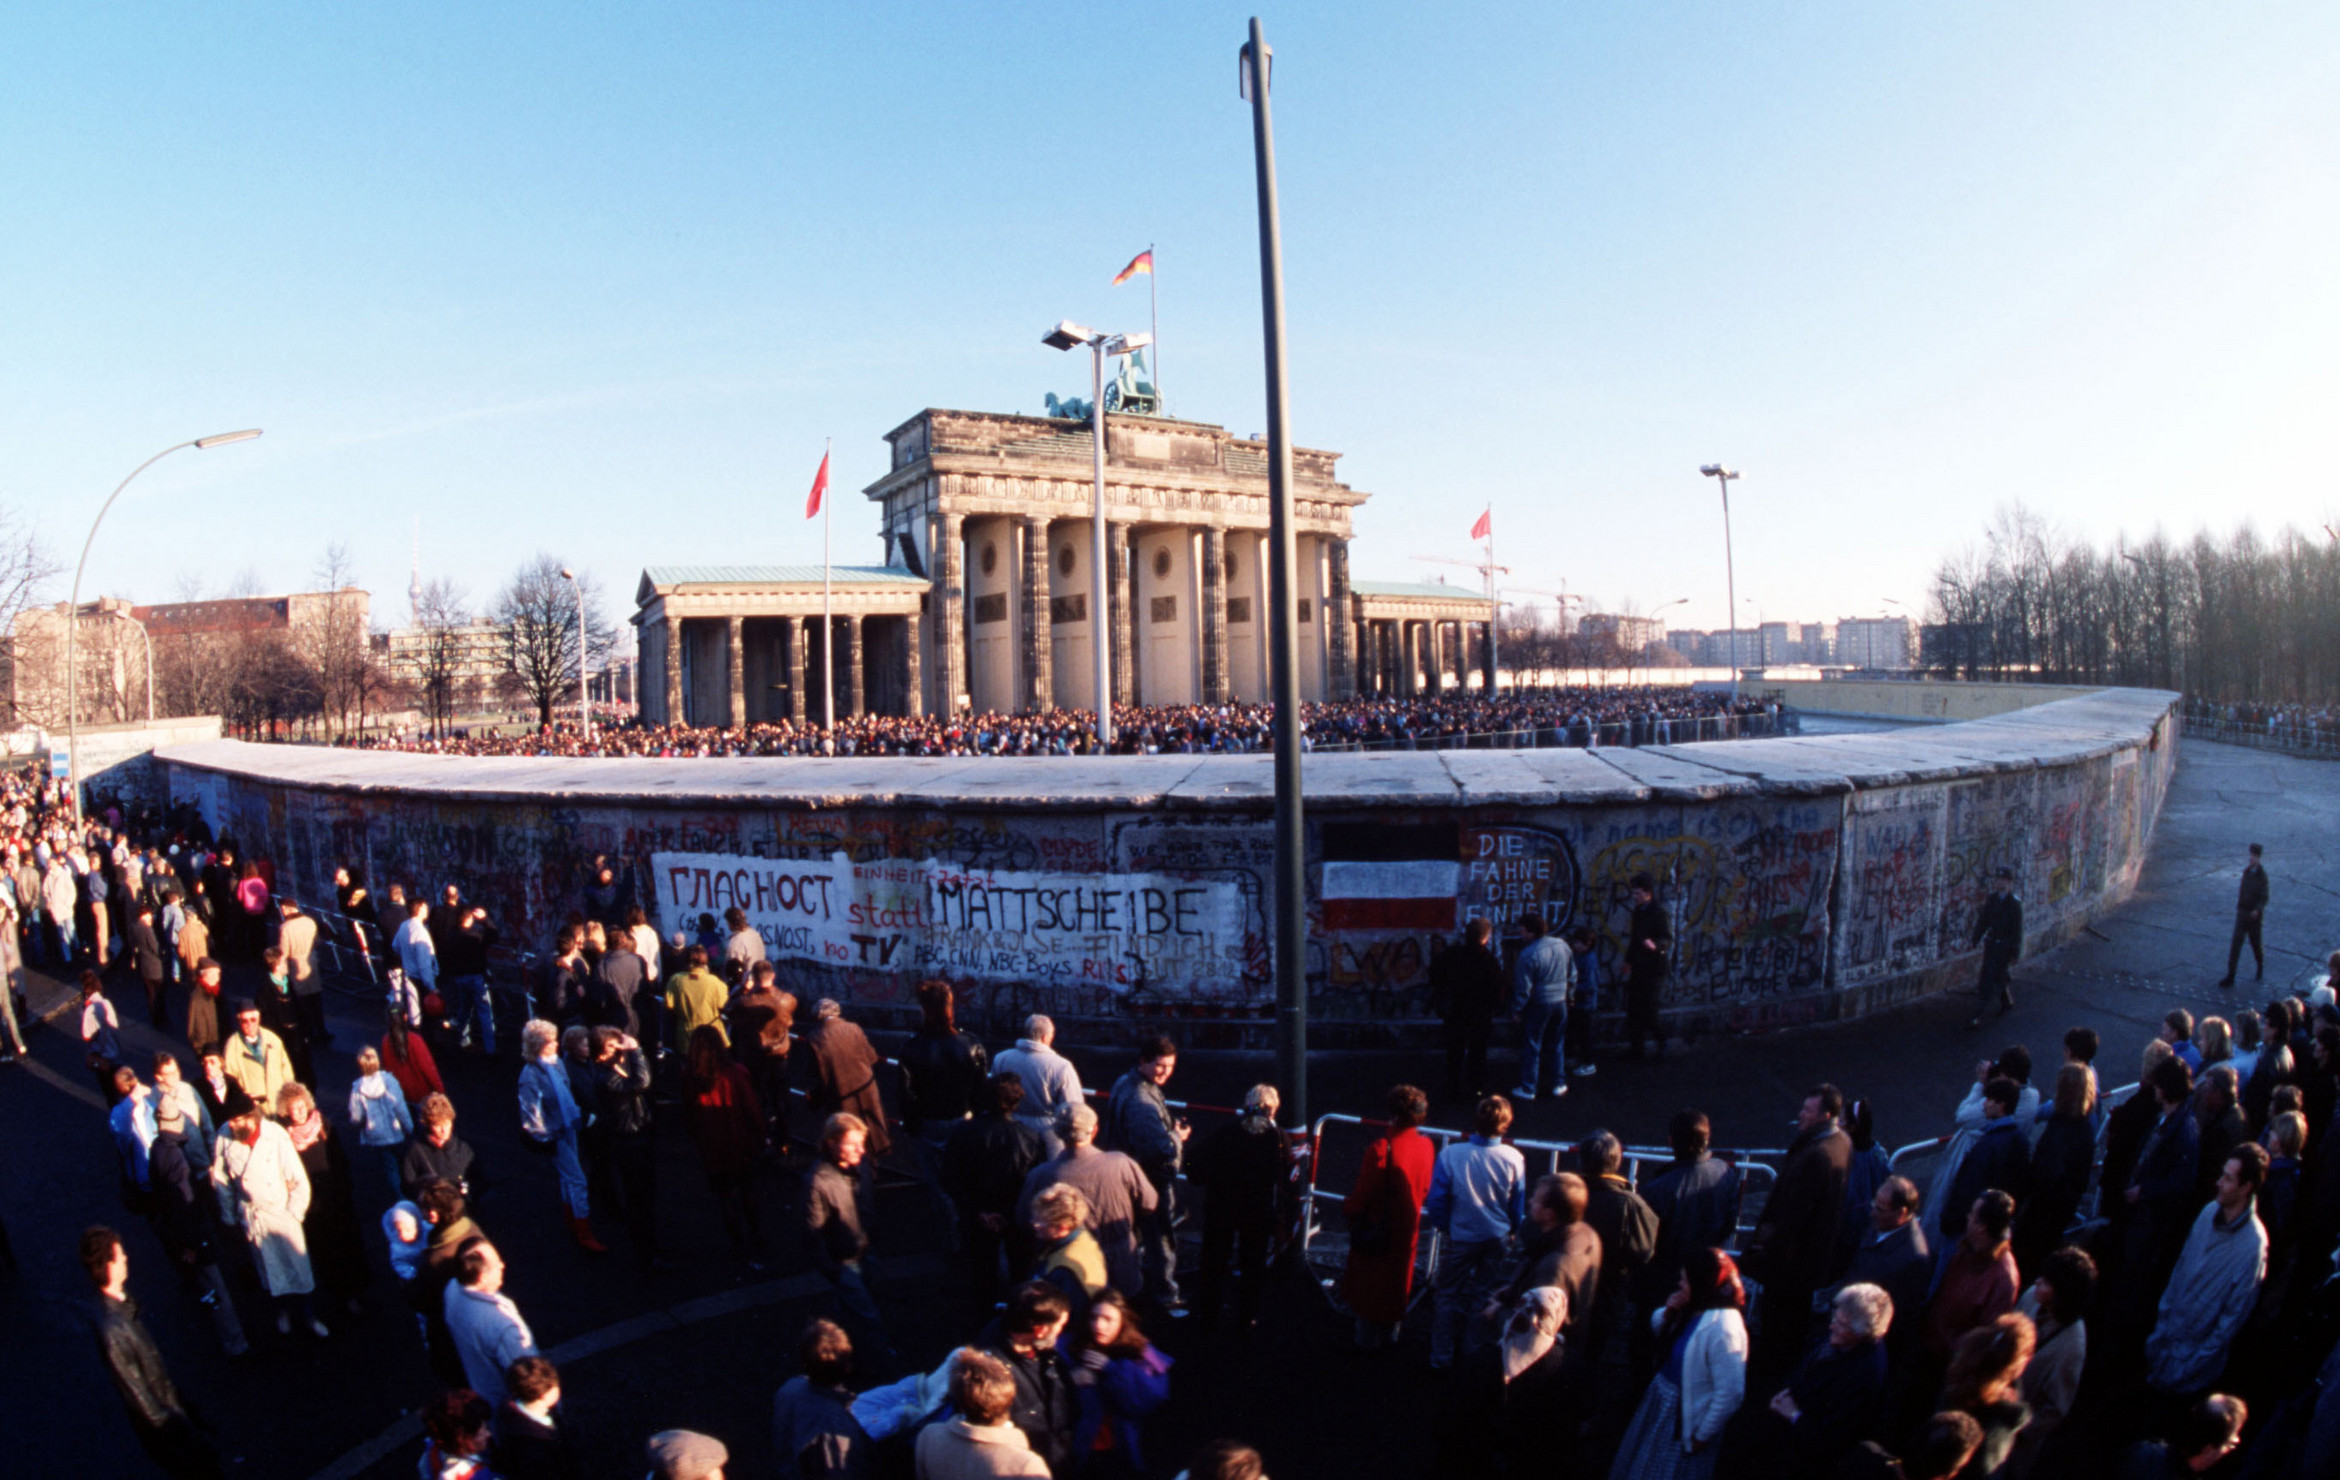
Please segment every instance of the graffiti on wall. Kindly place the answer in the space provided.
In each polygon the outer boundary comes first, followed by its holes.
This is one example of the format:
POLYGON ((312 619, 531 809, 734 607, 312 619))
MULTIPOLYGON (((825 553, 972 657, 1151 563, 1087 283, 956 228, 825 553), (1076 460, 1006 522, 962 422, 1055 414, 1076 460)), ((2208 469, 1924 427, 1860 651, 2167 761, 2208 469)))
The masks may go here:
POLYGON ((740 908, 778 959, 925 977, 1081 985, 1123 992, 1146 985, 1204 995, 1244 973, 1246 921, 1241 893, 1229 883, 1148 873, 1061 873, 972 868, 938 860, 762 859, 703 853, 659 853, 650 860, 661 921, 687 921, 740 908))
MULTIPOLYGON (((668 937, 736 904, 757 920, 803 991, 906 1007, 919 977, 936 972, 966 984, 963 1008, 996 1025, 1035 1011, 1097 1017, 1160 1009, 1263 1019, 1273 998, 1274 834, 1266 816, 983 806, 648 806, 620 801, 484 802, 419 793, 329 791, 172 763, 172 795, 193 800, 305 902, 329 904, 335 866, 353 865, 382 893, 394 881, 433 896, 449 883, 488 908, 511 945, 541 953, 563 921, 582 911, 639 904, 668 937), (611 892, 595 893, 600 868, 613 870, 611 892)), ((1665 1009, 1711 1027, 1789 1023, 1827 1015, 1834 991, 1879 985, 1961 959, 1989 874, 2012 867, 2035 931, 2081 917, 2135 877, 2175 759, 2167 736, 2096 759, 1818 798, 1769 796, 1602 806, 1313 809, 1309 837, 1306 970, 1314 1012, 1326 1020, 1408 1022, 1426 1014, 1431 967, 1474 917, 1511 930, 1531 911, 1559 930, 1591 928, 1608 982, 1618 978, 1632 877, 1650 873, 1674 928, 1665 1009)))

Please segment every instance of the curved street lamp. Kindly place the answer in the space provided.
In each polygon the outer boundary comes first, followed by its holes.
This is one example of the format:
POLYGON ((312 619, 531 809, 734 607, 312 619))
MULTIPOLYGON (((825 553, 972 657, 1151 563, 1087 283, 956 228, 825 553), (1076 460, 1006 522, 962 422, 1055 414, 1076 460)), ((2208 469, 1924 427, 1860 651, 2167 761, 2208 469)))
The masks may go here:
POLYGON ((1731 695, 1735 705, 1739 697, 1740 672, 1738 634, 1738 602, 1735 596, 1735 565, 1732 554, 1728 497, 1729 482, 1742 476, 1740 472, 1717 463, 1704 465, 1699 469, 1702 475, 1716 478, 1720 487, 1726 544, 1726 586, 1730 624, 1731 695))
POLYGON ((87 537, 77 565, 67 613, 67 654, 65 682, 68 725, 68 763, 73 820, 77 828, 83 819, 81 800, 82 779, 78 764, 78 709, 77 636, 79 609, 79 591, 89 553, 102 520, 120 495, 138 475, 166 456, 189 447, 200 450, 256 439, 262 435, 262 430, 255 428, 203 437, 173 445, 147 459, 125 477, 100 508, 87 537))

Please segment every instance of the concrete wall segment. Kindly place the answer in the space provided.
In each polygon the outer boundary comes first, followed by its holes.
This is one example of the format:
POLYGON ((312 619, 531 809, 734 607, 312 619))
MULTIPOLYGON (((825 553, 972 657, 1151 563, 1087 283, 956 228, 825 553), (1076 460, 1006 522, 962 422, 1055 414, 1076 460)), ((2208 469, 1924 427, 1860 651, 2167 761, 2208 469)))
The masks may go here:
MULTIPOLYGON (((307 899, 328 899, 332 868, 353 860, 377 883, 457 884, 487 904, 514 943, 540 951, 605 856, 670 934, 710 900, 739 899, 787 937, 797 990, 854 999, 882 1019, 915 1017, 910 989, 922 972, 943 970, 971 992, 970 1020, 997 1027, 1046 1009, 1090 1036, 1123 1036, 1172 1016, 1198 1045, 1258 1040, 1271 1022, 1272 772, 1269 756, 1076 759, 606 760, 429 757, 205 741, 163 750, 173 796, 193 799, 307 899), (805 916, 816 893, 833 913, 805 916)), ((1899 734, 1598 751, 1466 751, 1307 756, 1311 996, 1325 1045, 1401 1042, 1427 1015, 1428 964, 1477 914, 1510 923, 1529 910, 1594 931, 1614 983, 1631 876, 1656 874, 1677 929, 1673 973, 1661 1005, 1677 1031, 1742 1031, 1851 1017, 1972 981, 1971 919, 1991 870, 2015 869, 2034 950, 2066 937, 2132 888, 2174 759, 2168 695, 2109 691, 2001 717, 1899 734)))

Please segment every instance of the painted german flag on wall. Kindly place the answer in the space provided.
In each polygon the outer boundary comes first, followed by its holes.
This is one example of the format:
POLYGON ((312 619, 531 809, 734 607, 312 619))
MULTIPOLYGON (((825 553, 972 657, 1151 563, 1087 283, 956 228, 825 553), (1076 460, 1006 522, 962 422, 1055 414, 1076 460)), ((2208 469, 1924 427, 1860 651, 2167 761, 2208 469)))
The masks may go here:
POLYGON ((1344 823, 1324 825, 1321 834, 1322 859, 1320 892, 1327 930, 1455 930, 1460 880, 1459 832, 1453 823, 1412 826, 1344 823))

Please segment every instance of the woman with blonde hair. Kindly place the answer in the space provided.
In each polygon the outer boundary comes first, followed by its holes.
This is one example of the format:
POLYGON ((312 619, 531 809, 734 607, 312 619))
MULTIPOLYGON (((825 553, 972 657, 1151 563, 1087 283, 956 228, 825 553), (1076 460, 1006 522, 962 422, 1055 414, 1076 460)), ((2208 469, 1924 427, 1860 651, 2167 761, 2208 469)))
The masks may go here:
POLYGON ((1284 1135, 1276 1123, 1281 1095, 1273 1085, 1259 1084, 1248 1090, 1240 1117, 1212 1132, 1187 1156, 1185 1168, 1189 1184, 1206 1189, 1201 1267, 1196 1284, 1196 1311, 1205 1330, 1215 1327, 1221 1313, 1229 1265, 1237 1266, 1237 1319, 1245 1330, 1255 1325, 1261 1307, 1268 1253, 1279 1222, 1282 1192, 1289 1180, 1291 1166, 1284 1135))
POLYGON ((1984 1438, 1957 1480, 1984 1480, 2000 1468, 2031 1417, 2031 1409, 2015 1394, 2036 1347, 2036 1329, 2029 1318, 2011 1311, 1961 1336, 1953 1354, 1936 1411, 1961 1411, 1976 1420, 1984 1438))
POLYGON ((2094 1168, 2095 1138, 2093 1119, 2095 1096, 2093 1076, 2085 1065, 2068 1062, 2060 1067, 2055 1081, 2053 1107, 2032 1154, 2028 1191, 2021 1206, 2013 1243, 2018 1266, 2026 1277, 2034 1275, 2047 1255, 2061 1246, 2084 1198, 2094 1168))
POLYGON ((318 1289, 328 1298, 342 1302, 353 1315, 363 1310, 360 1298, 370 1282, 370 1272, 354 1204, 354 1191, 350 1162, 307 1087, 296 1081, 283 1087, 278 1096, 278 1116, 307 1175, 312 1194, 301 1219, 309 1257, 318 1289))

